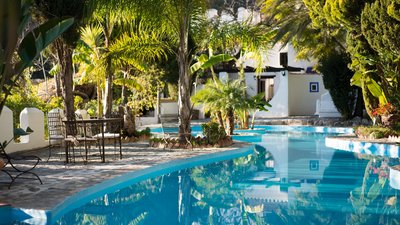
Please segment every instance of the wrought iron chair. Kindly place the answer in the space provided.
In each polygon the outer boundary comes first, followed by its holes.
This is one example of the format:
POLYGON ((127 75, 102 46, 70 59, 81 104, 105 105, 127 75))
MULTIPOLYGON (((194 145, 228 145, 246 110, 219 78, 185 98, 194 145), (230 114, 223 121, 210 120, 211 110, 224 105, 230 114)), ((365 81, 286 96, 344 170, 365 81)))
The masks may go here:
POLYGON ((109 121, 108 122, 106 118, 105 120, 107 121, 103 124, 102 124, 104 131, 105 129, 104 136, 101 132, 101 127, 97 126, 97 130, 93 130, 94 135, 92 136, 96 138, 100 141, 104 141, 103 138, 107 140, 113 140, 114 142, 114 155, 116 155, 117 145, 117 141, 119 145, 119 155, 121 160, 122 158, 122 143, 121 138, 122 140, 123 119, 119 114, 112 114, 109 121))
POLYGON ((5 150, 6 146, 15 138, 25 135, 30 134, 19 128, 14 130, 14 137, 10 140, 0 144, 0 158, 2 158, 4 162, 4 167, 0 170, 8 175, 11 180, 8 186, 8 190, 11 186, 17 179, 29 179, 38 180, 43 185, 42 181, 38 175, 32 171, 38 164, 42 160, 38 157, 33 155, 24 155, 8 154, 5 150))
POLYGON ((58 152, 62 152, 62 148, 65 144, 65 126, 62 120, 61 116, 59 112, 49 112, 48 115, 47 119, 48 123, 49 147, 49 155, 47 161, 51 158, 51 155, 54 147, 60 147, 60 151, 58 152))
POLYGON ((85 153, 85 160, 87 163, 88 157, 88 151, 90 147, 90 144, 95 143, 95 145, 98 145, 100 152, 100 145, 98 144, 98 140, 90 135, 88 135, 88 130, 86 126, 86 123, 81 122, 75 118, 73 120, 65 121, 64 120, 65 126, 65 137, 64 139, 66 147, 66 162, 69 162, 70 151, 72 148, 72 158, 75 163, 75 146, 78 146, 82 144, 84 145, 85 153))

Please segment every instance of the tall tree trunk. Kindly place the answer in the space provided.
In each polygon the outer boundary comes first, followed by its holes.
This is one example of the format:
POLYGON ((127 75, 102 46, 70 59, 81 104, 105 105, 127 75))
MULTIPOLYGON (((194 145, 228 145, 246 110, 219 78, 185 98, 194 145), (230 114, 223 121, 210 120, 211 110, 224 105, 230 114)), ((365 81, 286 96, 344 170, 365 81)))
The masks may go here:
POLYGON ((228 109, 227 112, 227 134, 231 136, 232 134, 233 136, 234 126, 234 113, 233 109, 228 109))
POLYGON ((243 110, 243 116, 242 120, 243 118, 242 125, 242 129, 249 129, 249 112, 247 110, 243 110))
POLYGON ((60 73, 56 73, 54 79, 55 79, 56 95, 58 97, 62 97, 62 92, 63 94, 62 90, 61 79, 61 75, 60 73))
MULTIPOLYGON (((106 118, 110 117, 111 115, 112 110, 113 92, 113 77, 111 61, 111 57, 107 55, 106 62, 106 83, 105 87, 104 104, 104 113, 106 118)), ((104 29, 105 35, 105 48, 108 49, 110 44, 109 35, 110 35, 107 29, 106 28, 104 29)))
POLYGON ((73 48, 67 44, 61 39, 56 41, 56 47, 58 56, 60 61, 61 69, 60 71, 62 84, 63 90, 62 88, 65 108, 67 119, 72 120, 75 116, 74 102, 73 89, 73 73, 72 58, 73 48))
POLYGON ((216 112, 216 113, 217 120, 219 124, 223 129, 224 125, 222 113, 220 110, 216 112))
POLYGON ((111 59, 109 58, 107 58, 106 67, 106 73, 107 75, 105 88, 104 105, 104 111, 105 117, 109 118, 112 112, 113 93, 113 75, 111 69, 111 59))
POLYGON ((135 116, 132 110, 129 106, 123 106, 124 112, 124 125, 123 129, 124 133, 125 134, 130 137, 133 136, 136 130, 135 116))
POLYGON ((191 109, 190 96, 191 78, 189 72, 189 64, 188 41, 188 15, 185 14, 182 19, 180 26, 180 38, 178 54, 179 74, 179 80, 178 84, 179 92, 178 104, 179 110, 179 141, 182 142, 189 139, 191 135, 191 109))
POLYGON ((123 79, 124 77, 124 85, 122 85, 121 96, 121 102, 123 106, 124 104, 124 107, 127 103, 127 89, 125 85, 125 82, 128 77, 128 72, 125 72, 124 70, 123 75, 124 73, 123 79))
POLYGON ((98 105, 97 109, 97 113, 99 118, 103 117, 103 113, 102 96, 101 83, 100 78, 98 78, 96 87, 97 91, 97 105, 98 105))

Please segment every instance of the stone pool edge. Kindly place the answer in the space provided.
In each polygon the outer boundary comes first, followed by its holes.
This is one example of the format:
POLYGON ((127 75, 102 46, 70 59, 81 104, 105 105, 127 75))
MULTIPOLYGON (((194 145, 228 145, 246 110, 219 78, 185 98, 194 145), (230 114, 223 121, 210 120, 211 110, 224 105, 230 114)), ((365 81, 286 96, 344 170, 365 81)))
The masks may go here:
POLYGON ((376 155, 394 158, 398 158, 400 155, 400 146, 395 143, 391 142, 385 143, 381 142, 365 141, 358 139, 353 135, 340 135, 342 136, 326 137, 325 140, 325 145, 328 147, 340 150, 348 151, 356 153, 376 155))

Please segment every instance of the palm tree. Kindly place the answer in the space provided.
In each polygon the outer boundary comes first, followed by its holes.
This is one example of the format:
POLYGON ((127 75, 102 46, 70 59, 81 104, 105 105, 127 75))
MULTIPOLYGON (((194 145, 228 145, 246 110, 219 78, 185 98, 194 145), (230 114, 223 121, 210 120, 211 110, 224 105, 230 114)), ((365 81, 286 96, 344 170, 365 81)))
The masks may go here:
MULTIPOLYGON (((107 31, 100 25, 88 25, 81 30, 81 39, 89 49, 89 54, 92 54, 90 64, 83 68, 87 74, 95 74, 91 80, 96 80, 98 92, 98 104, 99 116, 103 116, 103 112, 107 118, 110 113, 113 98, 111 94, 106 94, 110 91, 108 87, 114 86, 108 83, 113 82, 115 71, 122 70, 127 76, 133 68, 140 71, 144 71, 148 68, 147 64, 166 56, 166 48, 163 40, 164 34, 159 30, 152 29, 139 22, 131 21, 123 25, 122 20, 117 23, 121 25, 107 31), (113 35, 108 34, 110 30, 114 30, 113 35), (104 102, 104 112, 102 106, 102 102, 104 102), (106 38, 107 34, 110 37, 106 38)), ((94 24, 100 24, 103 22, 95 20, 94 24)))
MULTIPOLYGON (((229 55, 231 58, 225 56, 224 58, 232 59, 236 59, 236 65, 240 68, 239 77, 240 81, 246 86, 244 70, 244 62, 248 59, 254 60, 257 74, 258 73, 262 72, 265 63, 264 60, 264 55, 268 49, 272 46, 272 38, 274 33, 269 27, 262 24, 253 24, 251 20, 239 21, 233 21, 225 22, 218 18, 205 23, 202 33, 208 33, 211 35, 204 35, 205 38, 198 41, 201 45, 200 46, 203 51, 207 51, 211 59, 214 53, 223 53, 220 55, 229 55)), ((236 110, 237 115, 239 116, 242 128, 248 129, 248 108, 244 107, 242 111, 236 110)), ((214 72, 211 65, 211 71, 214 77, 214 72)), ((246 91, 244 90, 242 94, 246 96, 246 91)))
POLYGON ((90 60, 88 64, 85 60, 80 64, 84 66, 80 68, 83 73, 90 77, 88 78, 95 81, 97 90, 97 104, 98 102, 97 113, 99 118, 103 116, 102 97, 102 86, 104 82, 105 73, 103 55, 105 51, 103 48, 104 37, 100 26, 94 26, 88 25, 81 29, 81 39, 85 45, 80 48, 76 50, 79 55, 87 54, 86 60, 90 60))
POLYGON ((262 11, 266 17, 266 22, 275 28, 274 35, 274 43, 281 42, 283 47, 290 42, 295 47, 298 52, 298 57, 301 58, 307 59, 311 57, 316 58, 324 57, 331 52, 339 51, 343 52, 347 51, 344 45, 345 41, 345 32, 342 26, 337 26, 329 25, 323 20, 319 20, 318 23, 319 27, 312 25, 312 14, 303 0, 288 0, 284 1, 280 0, 266 0, 262 2, 262 11))
POLYGON ((196 104, 204 104, 204 106, 214 114, 215 114, 221 126, 223 126, 223 118, 226 117, 226 123, 225 127, 227 135, 232 135, 234 128, 234 111, 243 109, 246 105, 246 96, 243 96, 243 91, 246 91, 246 86, 240 80, 228 81, 225 83, 223 83, 217 79, 214 81, 210 81, 205 85, 203 89, 197 92, 192 98, 193 102, 196 104))
POLYGON ((191 134, 190 119, 191 121, 191 108, 190 97, 192 84, 189 69, 192 59, 191 57, 192 53, 189 44, 189 38, 192 29, 204 15, 206 7, 206 0, 167 0, 163 1, 155 0, 129 0, 125 1, 119 0, 99 1, 97 4, 103 4, 113 9, 123 7, 124 9, 134 11, 136 16, 159 29, 167 31, 167 38, 170 39, 169 46, 175 54, 179 67, 179 73, 178 90, 179 96, 178 100, 179 110, 179 134, 181 142, 187 140, 191 134))

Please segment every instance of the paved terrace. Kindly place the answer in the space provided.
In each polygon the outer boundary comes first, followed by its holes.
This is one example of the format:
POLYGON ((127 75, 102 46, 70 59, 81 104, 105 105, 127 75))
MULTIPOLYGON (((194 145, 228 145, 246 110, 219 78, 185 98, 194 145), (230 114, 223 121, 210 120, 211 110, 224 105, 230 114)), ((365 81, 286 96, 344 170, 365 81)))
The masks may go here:
MULTIPOLYGON (((48 149, 42 149, 25 153, 27 155, 37 155, 43 159, 34 171, 39 175, 43 182, 41 186, 37 180, 31 180, 17 179, 15 183, 8 190, 8 184, 0 183, 0 203, 6 203, 18 208, 37 209, 49 210, 61 203, 68 197, 84 189, 112 178, 116 177, 125 173, 142 169, 158 164, 174 160, 187 158, 211 153, 235 149, 249 145, 242 143, 237 143, 228 148, 214 149, 197 149, 189 150, 177 149, 167 150, 152 148, 145 142, 123 143, 123 159, 119 161, 119 156, 115 155, 113 147, 107 147, 106 163, 100 163, 100 157, 96 157, 92 156, 87 164, 84 164, 82 157, 77 156, 75 163, 64 164, 64 158, 60 160, 60 155, 52 156, 47 163, 48 149)), ((5 173, 0 172, 0 181, 9 181, 5 173)))

